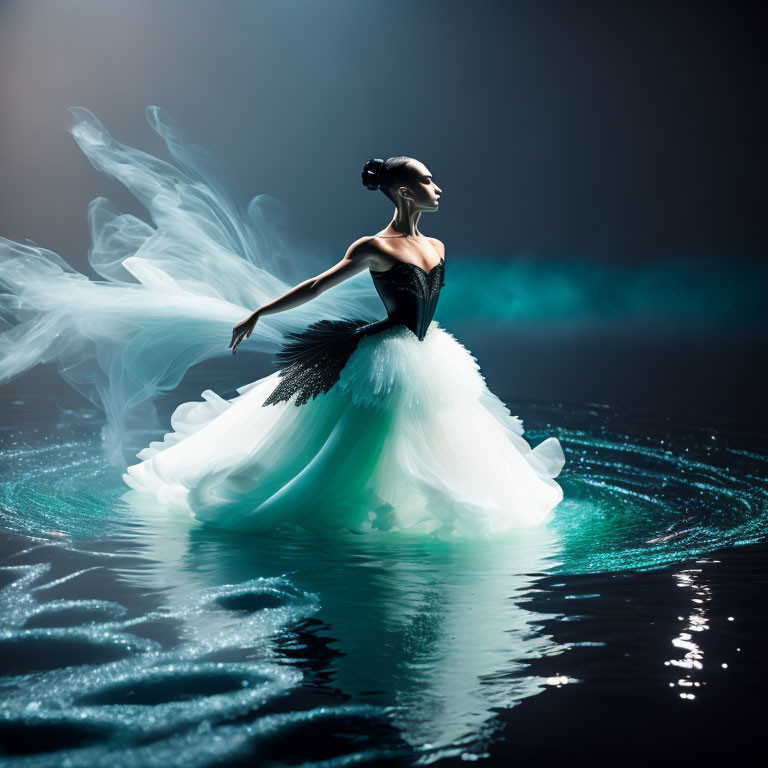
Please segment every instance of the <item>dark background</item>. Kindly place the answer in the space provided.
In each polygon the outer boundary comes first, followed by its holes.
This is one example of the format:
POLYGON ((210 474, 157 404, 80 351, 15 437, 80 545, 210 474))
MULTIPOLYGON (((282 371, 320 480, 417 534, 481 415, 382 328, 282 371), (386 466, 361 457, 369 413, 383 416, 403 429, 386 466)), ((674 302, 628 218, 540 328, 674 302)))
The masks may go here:
MULTIPOLYGON (((147 215, 120 185, 92 169, 68 132, 70 106, 87 106, 118 140, 166 158, 164 148, 143 117, 147 104, 165 108, 186 139, 210 149, 244 201, 265 191, 285 204, 291 234, 299 241, 342 254, 348 242, 385 226, 391 213, 383 198, 363 190, 359 174, 367 157, 407 154, 423 159, 444 191, 440 214, 422 218, 422 231, 442 238, 451 253, 515 260, 524 254, 646 269, 648 264, 679 257, 760 265, 768 245, 767 205, 766 23, 759 4, 737 2, 505 2, 438 0, 324 0, 197 1, 7 0, 0 5, 0 234, 14 240, 32 239, 84 271, 89 240, 85 210, 90 199, 104 194, 126 211, 147 215)), ((451 329, 476 353, 492 387, 508 398, 609 402, 622 408, 709 419, 732 417, 754 422, 767 418, 763 401, 765 332, 752 326, 721 328, 704 318, 684 328, 632 322, 576 320, 535 326, 458 324, 451 329)), ((53 378, 48 372, 29 379, 50 387, 53 378)))
MULTIPOLYGON (((88 271, 87 204, 105 194, 123 211, 147 215, 119 184, 93 169, 68 132, 71 105, 89 108, 117 140, 167 158, 163 145, 143 118, 146 105, 162 106, 185 137, 210 149, 244 201, 266 192, 284 203, 291 235, 303 244, 340 257, 350 241, 384 227, 391 213, 382 196, 364 191, 359 174, 367 157, 409 154, 425 161, 444 191, 439 215, 424 216, 421 230, 446 242, 448 278, 436 316, 476 355, 489 385, 531 427, 552 419, 546 435, 565 433, 567 409, 533 406, 531 401, 605 403, 645 418, 615 419, 599 408, 583 408, 571 454, 575 470, 589 448, 584 476, 630 489, 644 470, 634 457, 602 458, 600 422, 636 425, 627 444, 671 444, 677 453, 689 429, 702 447, 721 446, 715 462, 660 480, 659 499, 677 482, 690 494, 675 501, 682 529, 695 525, 702 542, 739 513, 739 500, 757 517, 762 507, 746 491, 759 488, 768 422, 765 376, 768 322, 738 308, 763 291, 768 227, 765 4, 738 2, 392 0, 0 0, 0 235, 50 248, 82 271, 88 271), (523 318, 498 306, 518 264, 530 265, 525 289, 531 292, 523 318), (570 312, 558 311, 558 285, 568 297, 588 282, 592 287, 570 312), (486 292, 494 297, 494 313, 460 316, 462 302, 482 305, 486 292), (467 279, 472 258, 495 264, 490 278, 467 279)), ((561 654, 541 656, 529 672, 544 677, 565 673, 586 681, 529 698, 500 716, 505 738, 491 745, 491 760, 600 765, 666 763, 724 764, 753 747, 764 721, 766 544, 731 548, 695 565, 698 583, 711 588, 707 632, 699 633, 707 664, 700 676, 709 693, 690 703, 661 696, 673 639, 693 604, 676 578, 677 564, 661 571, 539 577, 527 608, 544 614, 539 628, 564 648, 574 642, 564 667, 561 654)), ((20 413, 47 414, 83 403, 50 366, 42 366, 0 389, 0 414, 13 447, 20 413)), ((265 361, 239 355, 195 367, 184 382, 192 397, 221 381, 243 384, 270 370, 265 361)), ((311 670, 327 686, 324 644, 310 648, 311 670)), ((23 438, 50 433, 30 417, 19 430, 23 438)), ((33 739, 29 751, 46 740, 14 725, 13 737, 33 739)), ((31 473, 13 493, 25 504, 24 484, 47 486, 31 473)), ((187 396, 175 390, 162 401, 166 413, 187 396)), ((116 599, 113 580, 100 577, 107 598, 116 599)), ((80 456, 66 457, 63 486, 80 456)), ((508 300, 519 302, 520 284, 511 284, 508 300)), ((294 738, 287 754, 311 743, 294 738)), ((80 578, 63 586, 82 590, 80 578)))

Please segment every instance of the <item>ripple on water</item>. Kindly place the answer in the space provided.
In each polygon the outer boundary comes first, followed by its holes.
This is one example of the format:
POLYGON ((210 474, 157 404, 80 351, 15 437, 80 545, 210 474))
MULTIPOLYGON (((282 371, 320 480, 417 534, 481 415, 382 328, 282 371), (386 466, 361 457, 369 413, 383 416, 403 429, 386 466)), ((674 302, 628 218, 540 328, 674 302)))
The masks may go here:
POLYGON ((292 714, 232 724, 296 688, 302 682, 302 671, 278 662, 267 652, 275 638, 317 611, 317 598, 296 588, 285 578, 257 579, 237 584, 226 584, 191 594, 168 609, 131 616, 121 604, 85 600, 38 602, 38 595, 63 579, 46 580, 53 567, 48 562, 2 567, 5 585, 0 592, 1 615, 0 656, 3 660, 1 727, 7 764, 92 766, 111 764, 119 756, 123 765, 159 764, 160 756, 174 764, 206 765, 253 746, 263 733, 265 749, 271 739, 333 717, 370 717, 381 714, 380 708, 366 707, 292 714), (174 648, 165 650, 157 642, 131 634, 132 629, 156 618, 180 620, 197 631, 187 632, 174 648), (62 615, 66 608, 70 618, 88 616, 90 620, 65 626, 29 627, 35 617, 62 615), (203 657, 251 648, 253 659, 236 662, 203 661, 203 657), (134 746, 124 746, 127 733, 134 746), (221 620, 235 614, 236 621, 221 620), (192 729, 179 738, 179 730, 192 729), (226 745, 218 740, 226 732, 226 745), (212 738, 218 749, 209 749, 212 738))
MULTIPOLYGON (((466 558, 444 543, 410 543, 411 553, 388 544, 344 545, 359 582, 322 580, 341 566, 322 545, 284 542, 285 559, 295 563, 295 573, 278 572, 268 545, 247 552, 247 542, 189 533, 189 521, 165 521, 162 534, 150 533, 158 518, 128 519, 118 500, 124 491, 117 474, 102 461, 95 429, 27 445, 19 440, 0 456, 4 471, 0 494, 4 530, 24 542, 0 570, 1 737, 11 765, 78 766, 208 765, 245 755, 297 763, 308 760, 306 743, 313 743, 313 759, 340 766, 390 757, 416 747, 425 762, 442 755, 471 753, 470 742, 487 726, 493 706, 576 680, 560 674, 521 683, 522 661, 509 664, 502 675, 470 656, 453 666, 449 660, 464 636, 458 623, 474 608, 491 619, 509 597, 529 595, 530 573, 568 574, 568 599, 596 597, 578 589, 579 574, 655 568, 723 547, 764 540, 768 531, 768 478, 766 456, 731 443, 724 434, 646 425, 624 432, 612 412, 555 406, 547 413, 554 425, 526 434, 531 441, 556 433, 569 460, 560 479, 566 495, 543 535, 530 541, 536 557, 513 559, 520 573, 491 592, 511 570, 507 561, 495 562, 475 545, 466 545, 466 558), (356 608, 331 622, 326 658, 348 660, 359 679, 355 658, 402 682, 398 699, 382 706, 307 698, 307 707, 280 713, 278 702, 297 692, 312 669, 305 643, 297 639, 325 604, 326 615, 341 597, 299 587, 304 570, 319 572, 315 583, 348 591, 356 608), (332 649, 343 636, 345 623, 371 622, 383 640, 403 632, 401 665, 388 669, 386 657, 368 659, 364 644, 345 655, 332 649), (136 585, 150 574, 156 601, 95 599, 83 584, 109 571, 136 585), (425 689, 443 708, 432 717, 445 728, 432 734, 413 720, 413 712, 425 705, 425 689), (268 575, 243 580, 232 563, 245 557, 268 575), (145 628, 177 626, 173 641, 158 642, 145 628), (483 681, 483 700, 474 689, 452 699, 466 682, 462 674, 483 681), (430 656, 446 639, 444 668, 437 675, 430 656), (366 599, 370 584, 387 597, 386 610, 366 599), (478 718, 464 735, 452 726, 470 711, 478 718), (457 611, 445 610, 443 588, 450 589, 457 611)), ((519 652, 502 650, 508 658, 556 656, 564 649, 533 629, 536 618, 520 608, 510 620, 518 622, 519 652)), ((681 632, 677 664, 695 668, 697 649, 681 632)), ((510 637, 509 615, 499 616, 498 637, 510 637)), ((376 700, 375 676, 363 695, 376 700)))

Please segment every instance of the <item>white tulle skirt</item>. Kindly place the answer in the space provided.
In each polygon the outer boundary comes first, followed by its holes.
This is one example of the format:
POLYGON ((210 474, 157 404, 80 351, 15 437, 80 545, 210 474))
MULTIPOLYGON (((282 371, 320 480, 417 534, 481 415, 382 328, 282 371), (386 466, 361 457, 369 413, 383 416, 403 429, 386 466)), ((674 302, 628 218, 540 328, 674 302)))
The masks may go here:
POLYGON ((203 401, 180 404, 171 418, 173 431, 138 454, 141 462, 129 467, 123 478, 134 489, 155 494, 163 504, 187 510, 195 519, 223 529, 262 532, 293 525, 309 528, 345 529, 356 532, 395 531, 453 537, 480 537, 544 522, 564 495, 555 479, 566 461, 558 439, 550 436, 533 449, 523 437, 523 424, 488 388, 473 355, 434 320, 422 342, 404 326, 395 326, 361 339, 333 388, 300 406, 292 401, 263 405, 279 380, 279 370, 239 389, 237 397, 226 401, 211 391, 203 392, 203 401))

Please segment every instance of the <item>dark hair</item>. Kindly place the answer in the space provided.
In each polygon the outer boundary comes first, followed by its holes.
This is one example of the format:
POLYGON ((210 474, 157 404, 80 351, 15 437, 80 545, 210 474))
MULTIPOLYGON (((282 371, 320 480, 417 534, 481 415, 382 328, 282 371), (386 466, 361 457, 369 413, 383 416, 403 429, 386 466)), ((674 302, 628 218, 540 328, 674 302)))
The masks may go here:
POLYGON ((399 175, 398 171, 410 161, 414 158, 406 156, 395 156, 384 160, 377 158, 372 158, 368 160, 364 167, 362 174, 362 181, 364 186, 368 189, 374 191, 388 185, 397 180, 399 175))

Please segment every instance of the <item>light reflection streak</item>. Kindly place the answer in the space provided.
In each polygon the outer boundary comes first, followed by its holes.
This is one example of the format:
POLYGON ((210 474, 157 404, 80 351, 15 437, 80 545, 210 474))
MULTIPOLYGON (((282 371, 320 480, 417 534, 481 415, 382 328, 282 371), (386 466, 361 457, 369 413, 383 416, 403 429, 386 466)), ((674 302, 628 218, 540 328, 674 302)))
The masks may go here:
POLYGON ((691 590, 695 596, 691 598, 691 613, 686 617, 678 616, 678 620, 686 622, 685 626, 671 642, 674 647, 684 651, 683 657, 666 660, 664 666, 671 666, 689 671, 685 676, 673 682, 669 686, 685 689, 679 693, 680 698, 686 700, 694 700, 696 696, 690 689, 702 687, 705 683, 695 678, 697 673, 703 670, 704 652, 700 644, 695 641, 695 634, 710 629, 707 616, 706 605, 712 598, 710 587, 706 584, 701 583, 697 580, 702 568, 688 568, 673 575, 678 587, 691 590))

